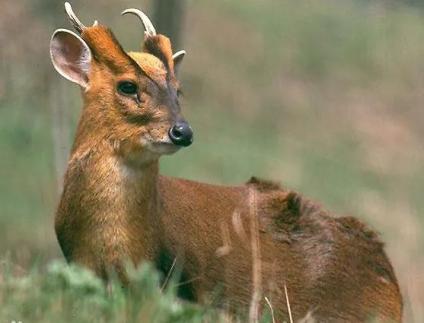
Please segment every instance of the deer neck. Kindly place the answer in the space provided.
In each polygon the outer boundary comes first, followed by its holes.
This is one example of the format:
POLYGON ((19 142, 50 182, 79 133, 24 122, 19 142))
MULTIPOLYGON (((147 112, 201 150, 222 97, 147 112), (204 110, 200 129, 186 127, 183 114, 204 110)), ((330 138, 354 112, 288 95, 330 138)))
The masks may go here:
POLYGON ((123 186, 126 193, 133 196, 134 200, 137 204, 137 208, 141 214, 148 216, 152 215, 154 217, 157 211, 158 191, 158 161, 148 162, 150 163, 134 166, 133 164, 129 165, 121 161, 119 166, 120 170, 120 174, 123 186))
POLYGON ((147 221, 146 217, 153 217, 156 212, 158 196, 158 170, 159 166, 157 160, 139 163, 130 162, 118 154, 112 143, 108 140, 103 140, 98 144, 88 147, 84 145, 74 147, 69 165, 70 168, 80 168, 84 173, 84 177, 87 178, 85 185, 90 195, 95 196, 97 200, 97 205, 105 205, 109 208, 112 208, 114 212, 103 212, 117 214, 121 219, 130 218, 138 218, 147 221))
POLYGON ((102 200, 97 202, 117 208, 114 214, 118 214, 123 219, 130 217, 142 220, 155 214, 157 202, 158 159, 150 158, 148 152, 136 151, 129 153, 132 149, 126 145, 125 141, 120 141, 114 137, 101 122, 95 118, 90 118, 99 107, 95 105, 86 105, 83 110, 83 114, 80 120, 71 156, 71 164, 82 164, 92 183, 91 187, 100 191, 96 195, 102 200))
MULTIPOLYGON (((135 162, 133 158, 129 161, 117 154, 113 150, 113 154, 108 158, 110 163, 111 171, 113 175, 116 187, 121 188, 116 193, 119 201, 126 210, 129 217, 141 218, 148 223, 156 218, 158 195, 157 183, 158 179, 158 161, 152 161, 139 163, 135 162)), ((143 159, 142 154, 139 159, 143 159)))

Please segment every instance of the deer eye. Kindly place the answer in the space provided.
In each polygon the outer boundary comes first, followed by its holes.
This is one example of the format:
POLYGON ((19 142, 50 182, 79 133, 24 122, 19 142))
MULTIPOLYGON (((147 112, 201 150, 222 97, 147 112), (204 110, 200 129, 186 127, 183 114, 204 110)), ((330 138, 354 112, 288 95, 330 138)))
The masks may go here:
POLYGON ((138 86, 134 82, 128 81, 123 81, 118 83, 118 91, 123 94, 129 96, 136 95, 138 91, 138 86))

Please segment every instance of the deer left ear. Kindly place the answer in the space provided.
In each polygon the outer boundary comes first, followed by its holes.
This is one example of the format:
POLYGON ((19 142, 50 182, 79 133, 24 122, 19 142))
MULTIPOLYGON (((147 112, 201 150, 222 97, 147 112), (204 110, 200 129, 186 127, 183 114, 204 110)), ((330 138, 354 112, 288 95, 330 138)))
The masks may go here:
POLYGON ((84 88, 88 87, 88 76, 92 57, 90 49, 84 40, 76 34, 66 29, 57 29, 53 35, 50 44, 50 53, 52 62, 56 70, 64 77, 73 82, 78 84, 84 88))
POLYGON ((172 56, 174 63, 174 69, 177 70, 183 59, 186 54, 186 52, 185 50, 181 50, 177 52, 172 56))

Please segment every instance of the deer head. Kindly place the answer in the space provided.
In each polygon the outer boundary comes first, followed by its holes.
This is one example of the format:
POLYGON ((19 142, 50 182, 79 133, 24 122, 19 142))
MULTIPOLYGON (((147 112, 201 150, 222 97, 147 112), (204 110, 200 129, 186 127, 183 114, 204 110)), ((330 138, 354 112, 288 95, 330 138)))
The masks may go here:
POLYGON ((89 27, 84 26, 74 13, 69 3, 65 3, 65 9, 71 22, 78 34, 65 29, 59 29, 54 32, 50 45, 51 58, 54 66, 59 73, 69 80, 80 85, 84 101, 84 107, 75 145, 95 146, 105 142, 110 143, 115 153, 126 160, 130 160, 139 158, 145 161, 155 161, 160 155, 174 153, 181 147, 192 144, 193 133, 189 125, 182 116, 179 101, 179 83, 175 74, 175 69, 185 55, 185 50, 173 54, 170 41, 167 37, 156 33, 154 26, 144 13, 136 9, 127 9, 121 14, 133 14, 140 18, 144 26, 144 46, 140 52, 125 52, 110 30, 96 21, 89 27))

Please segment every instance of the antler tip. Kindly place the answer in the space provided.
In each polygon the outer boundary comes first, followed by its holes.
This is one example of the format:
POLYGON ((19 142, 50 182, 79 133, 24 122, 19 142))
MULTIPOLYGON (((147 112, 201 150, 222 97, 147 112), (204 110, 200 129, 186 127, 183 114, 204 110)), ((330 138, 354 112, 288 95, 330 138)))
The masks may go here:
POLYGON ((69 2, 65 2, 64 4, 65 8, 65 10, 69 15, 69 13, 73 13, 73 10, 71 4, 69 2))
POLYGON ((129 11, 132 9, 126 9, 120 13, 122 14, 120 15, 124 15, 131 12, 129 11))
POLYGON ((123 15, 130 13, 136 15, 142 22, 144 26, 147 36, 154 36, 156 35, 156 31, 152 23, 148 17, 145 13, 138 9, 132 8, 130 8, 125 10, 120 14, 123 15))

